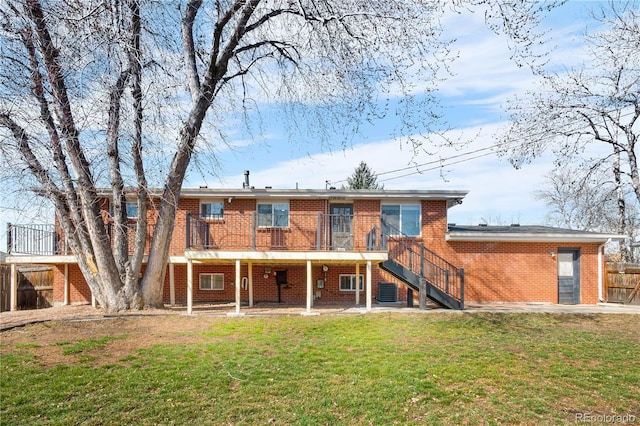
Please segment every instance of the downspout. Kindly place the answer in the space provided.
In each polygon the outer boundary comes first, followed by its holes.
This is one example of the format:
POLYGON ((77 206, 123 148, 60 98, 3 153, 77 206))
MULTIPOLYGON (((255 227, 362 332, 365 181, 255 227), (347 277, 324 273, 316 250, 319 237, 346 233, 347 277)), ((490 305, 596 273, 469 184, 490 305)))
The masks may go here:
POLYGON ((598 298, 600 302, 604 302, 603 287, 603 279, 604 275, 603 271, 604 259, 604 249, 605 245, 611 242, 611 239, 608 239, 605 243, 601 244, 598 248, 598 298))

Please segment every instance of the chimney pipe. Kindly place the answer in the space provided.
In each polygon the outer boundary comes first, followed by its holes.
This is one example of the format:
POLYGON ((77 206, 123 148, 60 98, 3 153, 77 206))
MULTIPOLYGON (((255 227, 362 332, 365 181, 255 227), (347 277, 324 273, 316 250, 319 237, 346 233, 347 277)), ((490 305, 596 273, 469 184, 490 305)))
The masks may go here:
POLYGON ((250 188, 249 177, 249 170, 245 170, 244 173, 244 178, 243 189, 250 188))

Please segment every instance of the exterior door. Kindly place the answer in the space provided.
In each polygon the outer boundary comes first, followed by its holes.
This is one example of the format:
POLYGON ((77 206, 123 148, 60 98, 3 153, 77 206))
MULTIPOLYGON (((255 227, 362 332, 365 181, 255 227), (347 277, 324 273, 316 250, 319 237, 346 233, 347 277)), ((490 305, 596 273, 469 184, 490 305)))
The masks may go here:
POLYGON ((580 304, 580 251, 577 249, 558 249, 558 303, 563 304, 580 304))
POLYGON ((331 220, 331 244, 333 250, 353 250, 353 236, 352 232, 353 212, 353 205, 336 204, 332 204, 330 216, 331 220))

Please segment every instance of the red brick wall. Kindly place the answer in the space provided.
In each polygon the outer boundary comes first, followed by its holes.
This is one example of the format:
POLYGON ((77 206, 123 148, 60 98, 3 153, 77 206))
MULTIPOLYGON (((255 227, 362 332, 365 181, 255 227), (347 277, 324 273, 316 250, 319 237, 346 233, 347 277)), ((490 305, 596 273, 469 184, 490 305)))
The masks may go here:
POLYGON ((456 253, 456 259, 451 262, 465 269, 465 301, 492 302, 498 301, 509 302, 545 302, 558 303, 557 254, 559 248, 580 248, 581 303, 593 304, 598 302, 598 289, 597 244, 519 243, 491 242, 450 242, 449 244, 456 253), (550 251, 556 255, 551 256, 550 251))
MULTIPOLYGON (((71 264, 68 266, 69 274, 69 303, 83 303, 91 301, 91 292, 79 268, 76 264, 71 264)), ((54 265, 53 297, 54 303, 59 304, 64 302, 64 273, 65 269, 64 265, 54 265)))
MULTIPOLYGON (((558 303, 557 268, 557 253, 559 247, 573 247, 581 249, 581 303, 594 303, 598 302, 597 244, 517 243, 446 242, 444 236, 447 229, 447 212, 446 201, 429 200, 422 203, 422 234, 420 239, 427 247, 452 263, 465 269, 465 301, 545 302, 558 303), (556 253, 555 257, 550 256, 549 251, 556 253)), ((235 265, 231 263, 227 265, 194 265, 194 302, 216 302, 233 301, 235 297, 235 265), (199 273, 223 273, 225 277, 225 289, 221 291, 199 289, 199 273)), ((320 291, 322 296, 314 303, 331 302, 355 302, 355 293, 339 291, 339 274, 355 274, 355 265, 341 266, 330 266, 323 289, 316 289, 316 281, 324 276, 320 265, 313 265, 313 292, 320 291)), ((304 303, 306 299, 306 264, 288 265, 271 266, 272 270, 287 269, 289 286, 281 288, 281 300, 286 303, 304 303)), ((183 255, 185 247, 186 213, 190 212, 197 217, 199 213, 199 199, 182 199, 179 204, 170 255, 183 255)), ((277 301, 277 287, 273 273, 268 279, 263 277, 264 265, 254 265, 254 301, 277 301)), ((70 264, 70 302, 90 302, 90 292, 77 266, 70 264)), ((290 200, 290 212, 295 213, 326 213, 330 204, 325 200, 290 200)), ((257 200, 224 199, 225 212, 251 213, 256 210, 257 200)), ((186 303, 186 265, 175 265, 175 294, 177 303, 186 303)), ((356 200, 353 205, 355 215, 379 215, 380 200, 356 200)), ((54 271, 54 301, 63 302, 63 279, 64 266, 58 264, 54 271)), ((398 282, 373 264, 372 294, 375 300, 378 283, 384 281, 398 282)), ((311 217, 308 229, 292 230, 288 233, 308 234, 309 241, 315 241, 315 228, 318 222, 311 217)), ((170 299, 169 276, 167 271, 164 284, 164 300, 168 303, 170 299)), ((398 300, 406 300, 406 287, 399 283, 398 300)), ((242 301, 248 300, 248 290, 241 290, 242 301)), ((243 263, 241 277, 247 276, 247 266, 243 263)), ((365 304, 365 292, 361 293, 360 301, 365 304)), ((365 266, 361 265, 360 273, 365 275, 365 266)), ((150 208, 150 214, 156 213, 150 208)))

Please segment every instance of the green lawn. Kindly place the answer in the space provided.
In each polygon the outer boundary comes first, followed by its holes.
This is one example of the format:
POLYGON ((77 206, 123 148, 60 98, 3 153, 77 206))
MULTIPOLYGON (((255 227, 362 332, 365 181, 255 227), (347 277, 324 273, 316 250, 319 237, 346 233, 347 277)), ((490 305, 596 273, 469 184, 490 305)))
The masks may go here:
POLYGON ((26 336, 0 334, 1 367, 0 424, 21 424, 134 424, 138 425, 205 424, 351 424, 543 424, 574 423, 577 419, 608 420, 617 415, 640 422, 640 315, 473 314, 386 314, 301 317, 172 317, 154 329, 154 318, 117 320, 110 335, 104 335, 107 324, 75 323, 71 339, 65 323, 42 324, 12 331, 26 336), (54 341, 39 342, 38 335, 54 336, 54 341))

